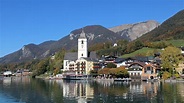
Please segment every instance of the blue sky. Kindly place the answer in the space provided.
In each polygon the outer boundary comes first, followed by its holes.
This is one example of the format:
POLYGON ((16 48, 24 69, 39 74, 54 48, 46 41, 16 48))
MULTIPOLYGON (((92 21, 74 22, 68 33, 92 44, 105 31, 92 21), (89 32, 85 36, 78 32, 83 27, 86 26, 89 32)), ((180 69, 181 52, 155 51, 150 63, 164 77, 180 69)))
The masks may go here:
POLYGON ((24 46, 30 43, 38 44, 50 40, 57 40, 69 34, 72 30, 80 28, 88 25, 92 25, 96 24, 101 25, 107 28, 124 24, 135 23, 150 20, 155 20, 161 23, 176 13, 184 8, 184 0, 0 0, 0 58, 10 53, 14 52, 18 50, 24 46))

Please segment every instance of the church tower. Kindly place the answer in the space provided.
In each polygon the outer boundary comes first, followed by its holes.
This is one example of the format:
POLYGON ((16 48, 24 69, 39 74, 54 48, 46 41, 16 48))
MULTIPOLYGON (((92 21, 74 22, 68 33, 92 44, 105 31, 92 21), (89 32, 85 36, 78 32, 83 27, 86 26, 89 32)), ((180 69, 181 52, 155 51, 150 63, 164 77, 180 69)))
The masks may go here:
POLYGON ((85 34, 82 28, 82 31, 78 39, 78 59, 82 57, 86 58, 88 56, 87 47, 87 39, 85 34))

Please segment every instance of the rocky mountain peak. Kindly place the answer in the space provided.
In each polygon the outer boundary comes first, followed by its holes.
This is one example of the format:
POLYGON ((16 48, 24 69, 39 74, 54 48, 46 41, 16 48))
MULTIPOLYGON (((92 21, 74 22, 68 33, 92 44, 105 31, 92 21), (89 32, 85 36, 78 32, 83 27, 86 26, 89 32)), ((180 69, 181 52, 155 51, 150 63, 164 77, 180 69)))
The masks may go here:
POLYGON ((118 40, 123 39, 132 40, 146 32, 151 30, 158 25, 153 21, 148 21, 146 22, 138 23, 134 24, 130 24, 118 26, 114 27, 115 28, 108 29, 100 25, 91 25, 76 29, 70 32, 69 34, 57 41, 47 41, 37 45, 33 44, 29 44, 24 46, 19 50, 6 56, 2 58, 0 58, 0 64, 5 63, 15 62, 19 62, 31 60, 36 59, 34 58, 41 59, 47 57, 62 49, 62 48, 66 50, 77 49, 77 41, 83 29, 88 41, 88 46, 98 43, 103 43, 109 41, 114 43, 118 40))
POLYGON ((142 22, 133 24, 129 24, 117 26, 110 28, 108 29, 120 35, 130 41, 134 40, 146 33, 154 29, 159 26, 159 23, 153 20, 149 20, 149 21, 142 22))

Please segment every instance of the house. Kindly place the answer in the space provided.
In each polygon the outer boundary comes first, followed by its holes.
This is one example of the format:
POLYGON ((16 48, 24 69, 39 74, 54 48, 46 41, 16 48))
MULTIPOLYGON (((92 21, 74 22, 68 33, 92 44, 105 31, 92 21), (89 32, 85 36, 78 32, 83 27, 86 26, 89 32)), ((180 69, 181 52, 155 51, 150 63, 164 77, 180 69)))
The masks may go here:
POLYGON ((125 63, 125 59, 123 58, 116 58, 115 61, 116 66, 119 67, 127 65, 125 63))
POLYGON ((20 69, 16 71, 15 76, 27 76, 31 75, 31 72, 27 69, 20 69))
POLYGON ((150 63, 148 64, 147 64, 143 67, 142 72, 141 79, 144 80, 157 78, 157 76, 160 71, 160 69, 155 67, 157 66, 153 65, 155 64, 150 63))
POLYGON ((11 76, 12 74, 12 72, 11 71, 7 71, 2 74, 5 76, 11 76))
POLYGON ((127 67, 132 63, 136 60, 135 59, 130 57, 128 58, 123 59, 125 58, 117 58, 115 59, 115 63, 117 66, 118 67, 123 66, 127 67))
POLYGON ((77 60, 76 59, 76 64, 75 71, 77 71, 77 74, 83 74, 90 75, 90 71, 95 70, 97 68, 98 70, 99 67, 96 67, 95 64, 99 62, 98 61, 94 59, 90 58, 81 58, 77 60))
POLYGON ((66 74, 83 75, 89 75, 90 71, 95 69, 98 67, 96 66, 98 63, 96 55, 96 52, 88 52, 87 49, 87 39, 85 34, 82 28, 82 31, 78 39, 78 52, 69 52, 65 54, 63 64, 63 70, 65 73, 66 74))
POLYGON ((141 77, 143 68, 146 64, 143 62, 133 62, 129 65, 128 70, 128 71, 130 78, 136 80, 136 79, 140 79, 141 81, 141 77))
POLYGON ((116 58, 118 57, 110 55, 109 55, 108 56, 104 56, 100 59, 104 62, 107 63, 114 63, 116 58))
POLYGON ((142 62, 150 62, 151 57, 145 56, 136 56, 133 58, 137 61, 142 62))
POLYGON ((128 72, 130 76, 131 79, 136 79, 145 80, 157 78, 158 73, 160 72, 160 68, 157 67, 157 65, 151 63, 139 62, 134 62, 130 64, 128 68, 128 72))

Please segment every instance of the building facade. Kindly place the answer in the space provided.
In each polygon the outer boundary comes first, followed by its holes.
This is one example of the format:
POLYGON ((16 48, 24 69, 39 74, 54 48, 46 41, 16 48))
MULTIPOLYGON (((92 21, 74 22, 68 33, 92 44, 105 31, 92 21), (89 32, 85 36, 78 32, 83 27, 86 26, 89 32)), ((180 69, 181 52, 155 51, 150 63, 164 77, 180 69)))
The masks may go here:
POLYGON ((99 66, 96 65, 98 64, 98 61, 96 57, 96 52, 88 52, 87 49, 88 51, 87 44, 87 39, 85 34, 83 30, 82 31, 78 39, 78 52, 70 52, 65 54, 63 64, 63 70, 66 74, 83 75, 89 75, 91 70, 94 70, 94 68, 96 69, 98 67, 99 69, 99 66))

